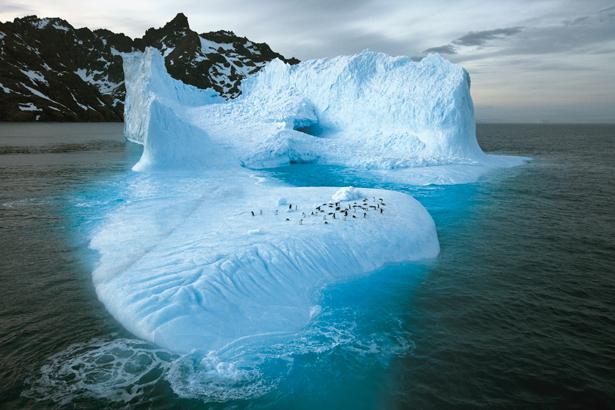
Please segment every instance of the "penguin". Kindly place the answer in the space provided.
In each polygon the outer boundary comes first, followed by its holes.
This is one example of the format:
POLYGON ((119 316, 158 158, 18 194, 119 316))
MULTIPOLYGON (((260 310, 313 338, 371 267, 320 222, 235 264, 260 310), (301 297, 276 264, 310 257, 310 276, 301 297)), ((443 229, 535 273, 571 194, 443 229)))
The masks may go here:
POLYGON ((337 214, 333 213, 333 219, 336 219, 336 215, 337 214))
POLYGON ((251 211, 252 216, 254 217, 255 215, 254 211, 251 211))
POLYGON ((365 219, 367 214, 365 211, 363 215, 364 217, 365 219))
POLYGON ((289 205, 288 209, 291 210, 292 210, 292 204, 289 204, 289 205))
POLYGON ((383 208, 380 208, 380 212, 382 215, 383 211, 383 208))
POLYGON ((304 224, 303 223, 303 219, 300 219, 299 224, 300 225, 304 224))
POLYGON ((262 208, 259 212, 260 215, 264 215, 263 214, 262 208))
POLYGON ((274 212, 274 213, 277 217, 278 214, 278 212, 277 208, 274 212))
POLYGON ((287 218, 284 220, 289 221, 290 221, 290 218, 287 218))
POLYGON ((328 223, 325 219, 324 224, 328 224, 328 223))

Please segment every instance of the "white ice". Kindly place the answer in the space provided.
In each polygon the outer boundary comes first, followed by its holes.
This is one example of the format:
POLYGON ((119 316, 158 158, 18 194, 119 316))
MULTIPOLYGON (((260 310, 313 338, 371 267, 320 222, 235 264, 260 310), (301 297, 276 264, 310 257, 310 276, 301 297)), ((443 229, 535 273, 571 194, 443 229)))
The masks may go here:
POLYGON ((366 52, 356 55, 308 61, 292 66, 275 59, 258 73, 242 82, 242 97, 225 103, 211 90, 200 90, 169 78, 159 53, 151 48, 143 55, 137 54, 125 65, 127 89, 126 130, 127 139, 143 144, 147 135, 152 140, 148 152, 136 169, 161 168, 184 165, 182 154, 193 167, 196 158, 206 167, 209 160, 222 157, 249 168, 271 168, 291 163, 314 162, 342 165, 359 169, 382 170, 393 180, 407 179, 414 184, 473 182, 491 169, 520 164, 524 158, 489 155, 484 154, 477 143, 469 76, 463 68, 432 54, 417 63, 405 57, 391 57, 380 53, 366 52), (173 138, 143 127, 152 111, 170 110, 151 126, 172 130, 183 126, 186 142, 191 148, 177 152, 173 138), (225 152, 209 155, 214 148, 225 152), (160 160, 151 160, 159 152, 160 160))
POLYGON ((93 238, 91 246, 101 254, 100 264, 94 273, 94 283, 99 297, 116 319, 137 336, 178 352, 218 349, 238 339, 298 330, 310 320, 313 307, 318 304, 318 293, 326 284, 368 273, 387 263, 433 258, 438 254, 439 247, 434 224, 426 210, 415 200, 405 194, 382 190, 360 189, 362 196, 369 199, 368 204, 385 203, 382 214, 378 209, 358 210, 345 217, 338 211, 335 218, 326 214, 336 208, 325 207, 327 213, 311 214, 316 211, 314 203, 328 203, 337 188, 297 188, 260 180, 245 172, 229 173, 209 173, 198 178, 147 176, 126 195, 132 202, 115 211, 93 238), (287 198, 288 204, 278 204, 281 197, 287 198))
POLYGON ((486 170, 517 163, 519 159, 484 155, 477 143, 467 72, 435 55, 418 62, 368 51, 355 56, 309 61, 291 67, 277 60, 242 84, 242 97, 225 102, 213 90, 201 90, 171 78, 166 71, 162 56, 151 48, 143 54, 125 55, 126 88, 125 137, 144 146, 142 157, 133 169, 139 172, 124 193, 124 204, 109 214, 92 238, 91 247, 99 252, 100 261, 93 274, 97 295, 114 317, 129 330, 140 337, 177 352, 212 351, 243 340, 296 331, 318 314, 319 291, 329 284, 368 273, 386 264, 434 258, 440 251, 434 222, 422 205, 408 195, 392 191, 349 187, 291 187, 267 177, 267 173, 254 170, 298 162, 336 164, 365 170, 386 179, 419 184, 465 182, 479 178, 486 170))

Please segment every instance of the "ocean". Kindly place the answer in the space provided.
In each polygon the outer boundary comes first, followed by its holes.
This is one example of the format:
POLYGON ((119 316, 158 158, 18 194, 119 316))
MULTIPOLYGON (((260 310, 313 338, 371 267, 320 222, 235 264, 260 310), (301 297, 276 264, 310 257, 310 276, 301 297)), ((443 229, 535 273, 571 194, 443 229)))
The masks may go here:
POLYGON ((387 266, 365 277, 327 287, 321 296, 322 313, 296 337, 268 348, 243 346, 241 356, 253 360, 249 367, 225 363, 225 378, 218 377, 220 362, 203 370, 189 356, 179 357, 135 338, 114 321, 97 298, 90 276, 98 256, 88 248, 90 235, 108 211, 118 205, 116 193, 140 154, 140 147, 123 142, 121 124, 0 124, 0 408, 195 408, 338 409, 579 407, 615 409, 615 160, 615 125, 516 124, 478 124, 478 139, 485 152, 532 157, 527 165, 500 171, 474 184, 418 187, 367 180, 347 168, 299 165, 266 171, 272 176, 297 186, 342 185, 381 187, 410 193, 428 209, 436 223, 442 254, 433 262, 387 266))

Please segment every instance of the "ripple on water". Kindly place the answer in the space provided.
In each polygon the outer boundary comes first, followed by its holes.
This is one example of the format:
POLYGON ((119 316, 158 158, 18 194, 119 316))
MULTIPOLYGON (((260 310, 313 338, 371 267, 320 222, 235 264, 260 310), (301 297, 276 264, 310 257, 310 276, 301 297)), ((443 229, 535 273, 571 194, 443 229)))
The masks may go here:
POLYGON ((127 403, 140 396, 160 381, 175 357, 172 353, 139 340, 122 338, 116 339, 96 338, 84 343, 74 344, 50 357, 37 374, 26 380, 26 387, 21 396, 39 401, 50 401, 61 406, 87 399, 105 399, 110 401, 127 403))
POLYGON ((182 399, 194 399, 204 403, 227 403, 233 401, 257 399, 275 390, 292 376, 296 359, 312 355, 337 356, 356 362, 386 365, 393 358, 413 352, 414 344, 401 324, 397 327, 393 325, 390 332, 362 332, 354 318, 338 321, 343 312, 325 311, 309 327, 298 333, 281 335, 267 335, 249 340, 240 340, 219 350, 206 353, 194 353, 180 356, 140 340, 124 338, 96 338, 84 343, 74 344, 48 358, 38 372, 27 379, 22 397, 59 406, 102 400, 112 407, 149 402, 156 391, 171 391, 182 399), (337 316, 336 322, 331 321, 337 316))

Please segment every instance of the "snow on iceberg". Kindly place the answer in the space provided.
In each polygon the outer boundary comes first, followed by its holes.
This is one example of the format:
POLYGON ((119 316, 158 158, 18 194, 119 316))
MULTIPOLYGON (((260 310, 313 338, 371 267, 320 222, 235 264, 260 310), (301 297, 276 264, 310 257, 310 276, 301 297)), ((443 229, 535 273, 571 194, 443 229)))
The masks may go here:
POLYGON ((341 188, 334 193, 331 199, 335 202, 346 201, 356 201, 365 198, 364 194, 359 190, 351 186, 347 187, 341 188))

